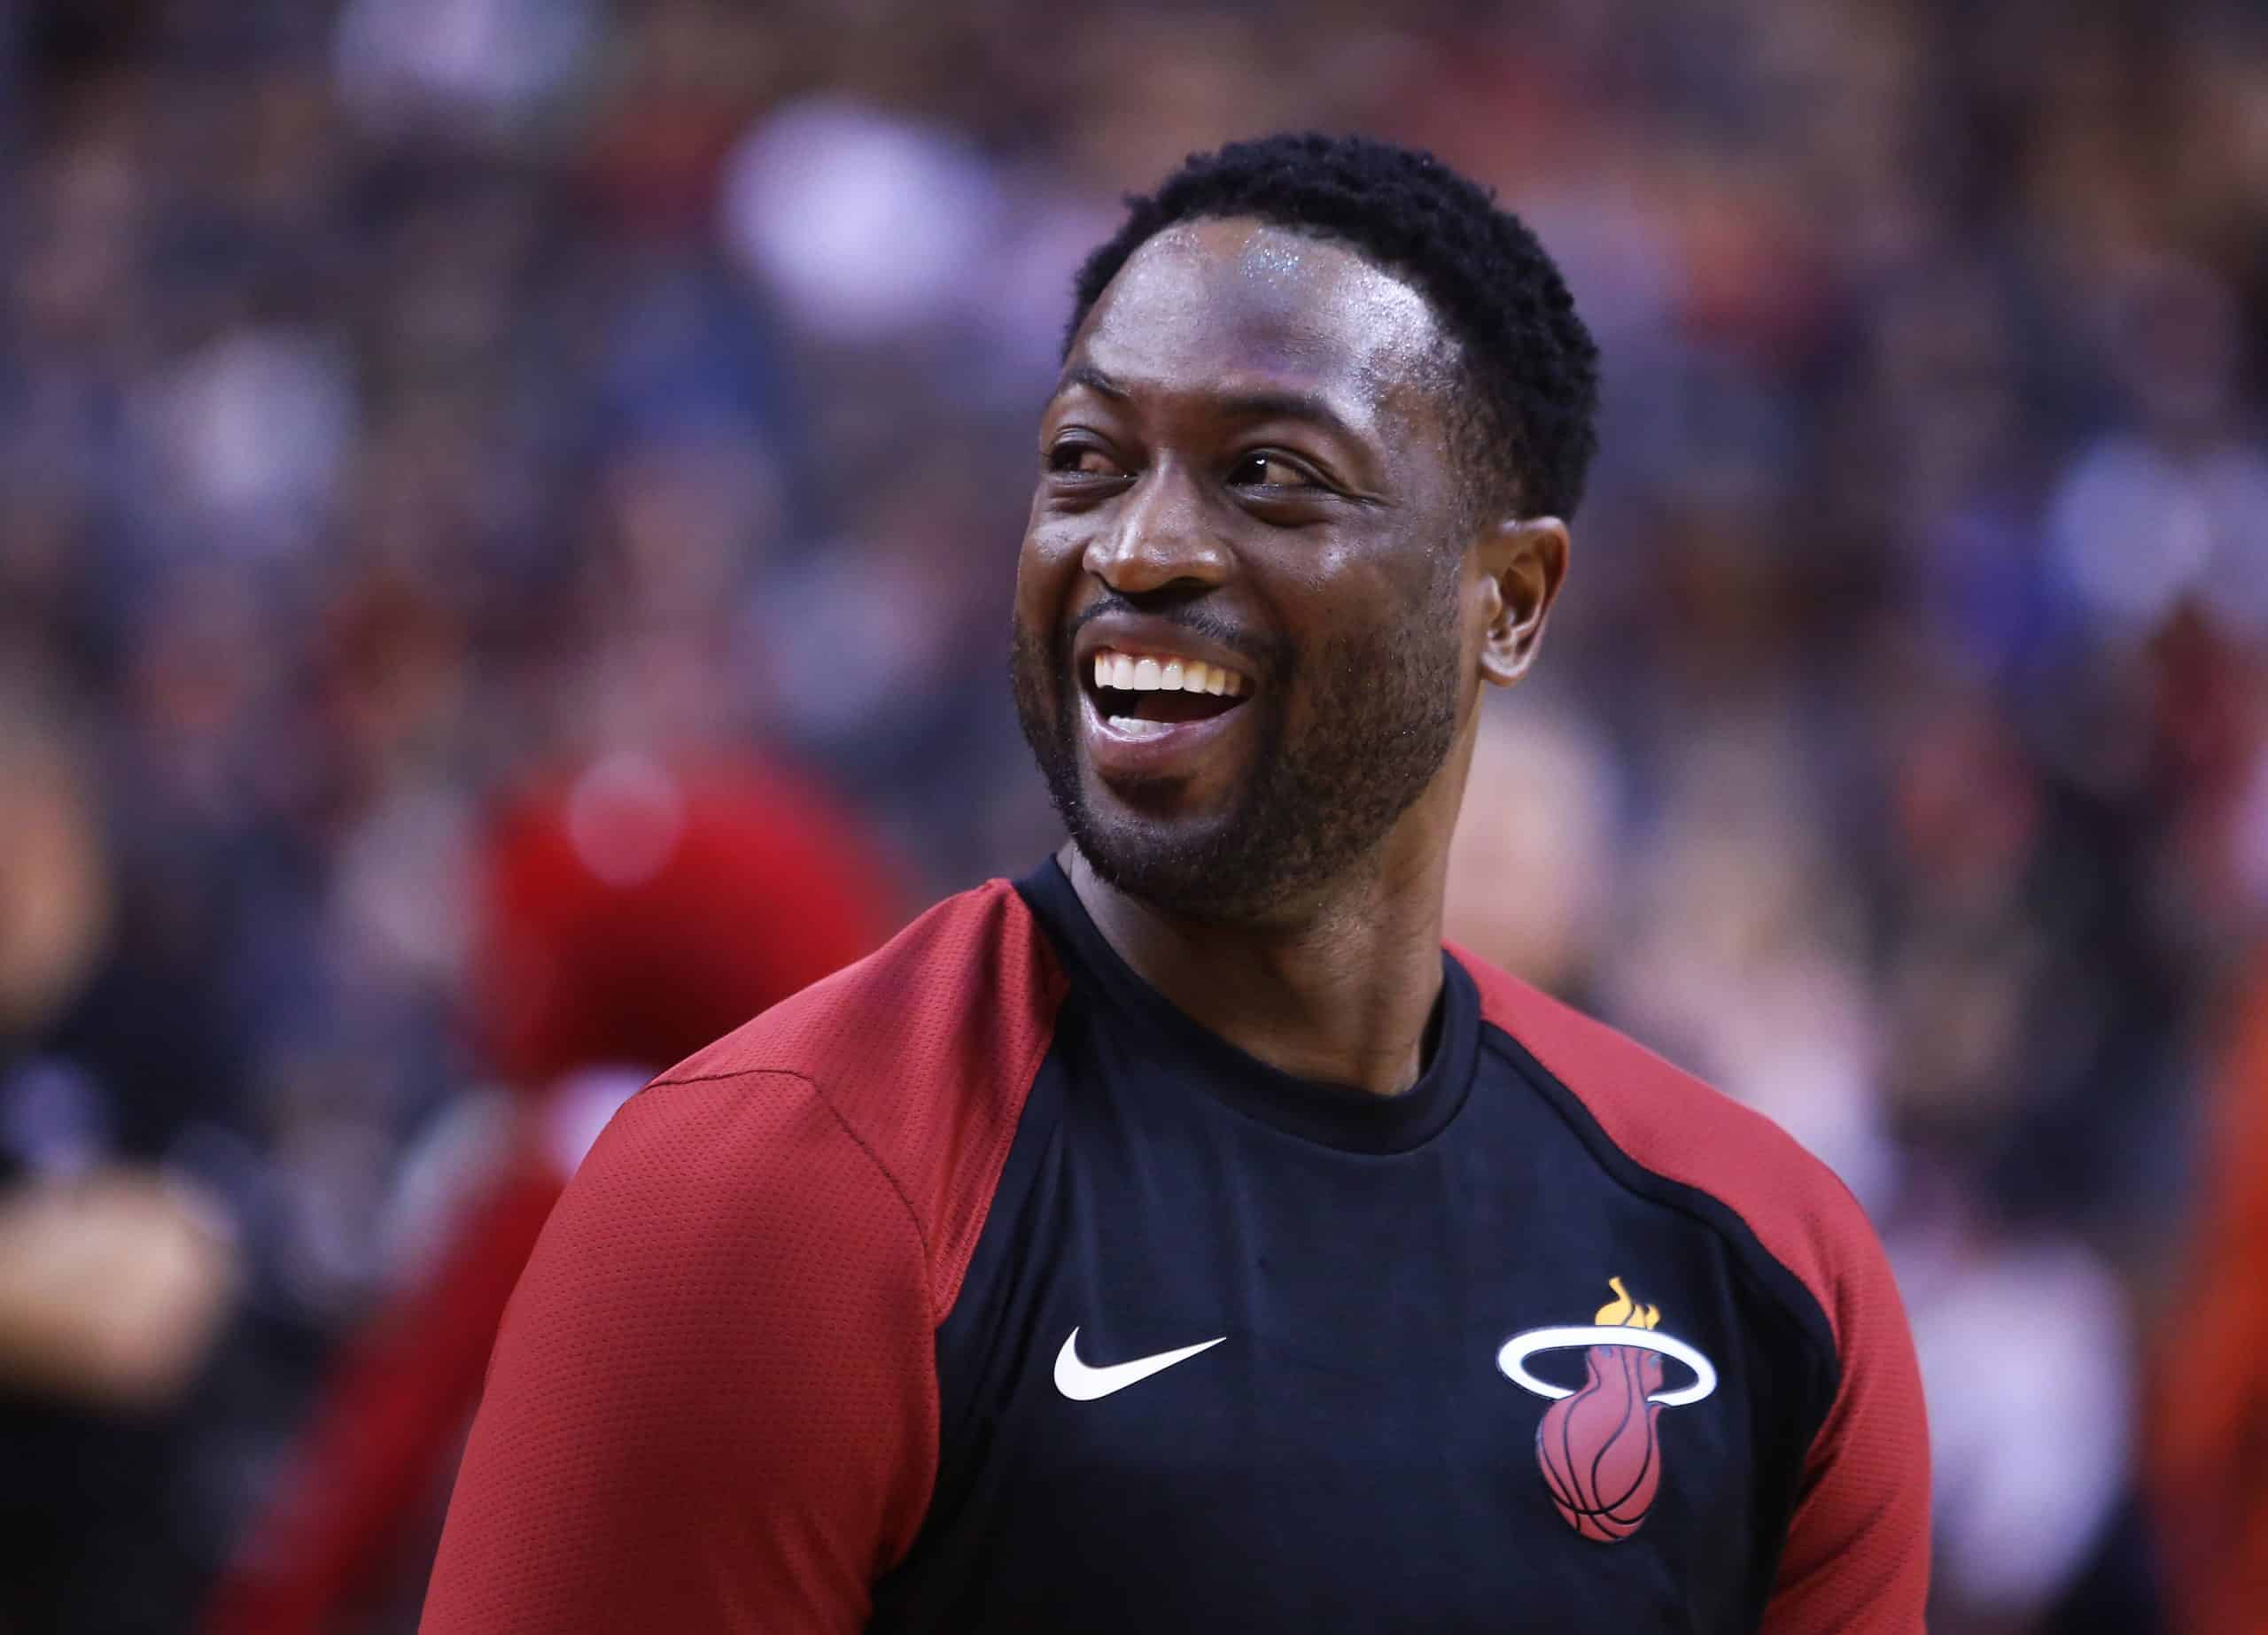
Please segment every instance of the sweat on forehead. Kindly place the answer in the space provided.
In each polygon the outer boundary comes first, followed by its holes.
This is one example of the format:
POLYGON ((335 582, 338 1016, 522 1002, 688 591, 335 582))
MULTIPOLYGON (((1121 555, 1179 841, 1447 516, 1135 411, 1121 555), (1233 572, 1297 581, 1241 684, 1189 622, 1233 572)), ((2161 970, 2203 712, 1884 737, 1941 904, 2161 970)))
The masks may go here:
POLYGON ((1246 218, 1194 220, 1168 228, 1138 248, 1094 305, 1071 350, 1115 376, 1187 378, 1198 368, 1212 376, 1296 376, 1317 384, 1337 380, 1377 398, 1405 384, 1438 386, 1452 363, 1454 353, 1425 297, 1410 282, 1327 238, 1246 218))

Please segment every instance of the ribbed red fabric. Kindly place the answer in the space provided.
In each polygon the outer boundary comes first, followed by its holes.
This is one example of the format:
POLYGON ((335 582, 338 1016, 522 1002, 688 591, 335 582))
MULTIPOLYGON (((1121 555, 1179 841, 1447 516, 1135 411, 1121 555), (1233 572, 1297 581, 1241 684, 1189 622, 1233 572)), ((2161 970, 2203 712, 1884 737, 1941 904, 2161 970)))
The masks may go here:
POLYGON ((1819 1301, 1834 1335, 1840 1364, 1839 1392, 1809 1452, 1804 1493, 1790 1530, 1764 1635, 1916 1635, 1924 1629, 1930 1538, 1928 1438, 1919 1371, 1901 1300, 1876 1234, 1848 1189, 1781 1128, 1610 1029, 1460 950, 1454 950, 1480 988, 1484 1018, 1514 1037, 1584 1104, 1610 1139, 1641 1168, 1710 1195, 1736 1213, 1767 1251, 1793 1273, 1819 1301))

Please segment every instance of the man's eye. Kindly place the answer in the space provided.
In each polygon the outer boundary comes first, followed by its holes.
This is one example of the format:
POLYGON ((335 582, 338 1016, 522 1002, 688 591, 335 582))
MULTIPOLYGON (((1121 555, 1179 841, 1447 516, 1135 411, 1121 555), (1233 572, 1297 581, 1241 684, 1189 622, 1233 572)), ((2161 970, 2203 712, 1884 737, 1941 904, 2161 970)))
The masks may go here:
POLYGON ((1231 469, 1229 479, 1232 486, 1260 486, 1279 488, 1297 488, 1318 486, 1312 476, 1303 468, 1280 455, 1262 451, 1239 457, 1231 469))
POLYGON ((1105 451, 1091 444, 1066 443, 1058 445, 1049 450, 1046 461, 1047 469, 1052 474, 1093 477, 1115 477, 1121 474, 1118 466, 1105 451))

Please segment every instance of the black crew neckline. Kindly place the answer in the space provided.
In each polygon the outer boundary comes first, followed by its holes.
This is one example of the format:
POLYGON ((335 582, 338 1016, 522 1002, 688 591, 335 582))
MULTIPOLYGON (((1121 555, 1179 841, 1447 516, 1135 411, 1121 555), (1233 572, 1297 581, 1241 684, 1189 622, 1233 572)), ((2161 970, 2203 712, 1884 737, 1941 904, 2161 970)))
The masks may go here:
POLYGON ((1289 1135, 1344 1151, 1375 1153, 1405 1152, 1427 1142, 1455 1117, 1469 1093, 1478 1054, 1480 1001, 1471 978, 1455 959, 1442 952, 1443 984, 1428 1024, 1425 1065, 1415 1085, 1389 1097, 1355 1086, 1301 1079, 1259 1060, 1192 1019, 1126 964, 1095 924, 1055 856, 1014 882, 1077 980, 1083 975, 1100 997, 1145 1032, 1196 1087, 1247 1115, 1289 1135))

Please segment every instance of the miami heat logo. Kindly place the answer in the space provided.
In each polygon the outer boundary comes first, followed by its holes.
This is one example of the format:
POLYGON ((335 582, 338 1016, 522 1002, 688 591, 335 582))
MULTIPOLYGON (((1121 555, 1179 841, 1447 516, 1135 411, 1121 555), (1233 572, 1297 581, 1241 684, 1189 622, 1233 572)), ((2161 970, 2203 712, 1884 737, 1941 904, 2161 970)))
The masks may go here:
POLYGON ((1691 1345, 1658 1331, 1659 1309, 1633 1300, 1619 1277, 1608 1280, 1616 1298, 1596 1313, 1594 1325, 1538 1329, 1513 1337, 1498 1352, 1497 1365, 1511 1380, 1551 1403, 1538 1429, 1538 1461, 1556 1508, 1580 1537, 1604 1543, 1626 1538, 1641 1526, 1656 1495, 1663 1467, 1656 1425, 1662 1409, 1699 1402, 1715 1390, 1717 1372, 1709 1360, 1691 1345), (1577 1347, 1586 1350, 1587 1382, 1580 1388, 1555 1383, 1528 1372, 1527 1360, 1541 1353, 1577 1347), (1695 1377, 1675 1390, 1663 1390, 1665 1357, 1683 1365, 1695 1377))

